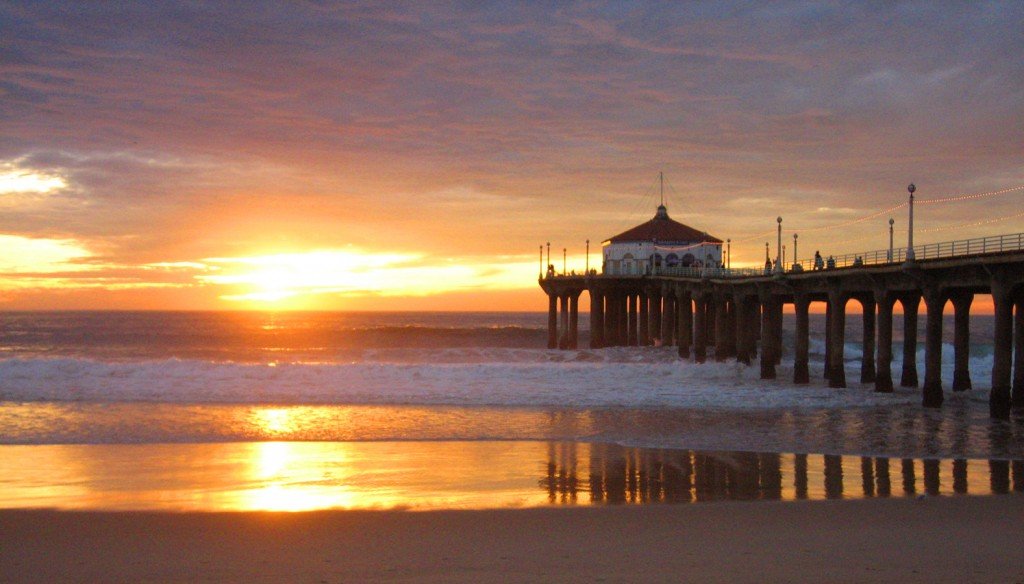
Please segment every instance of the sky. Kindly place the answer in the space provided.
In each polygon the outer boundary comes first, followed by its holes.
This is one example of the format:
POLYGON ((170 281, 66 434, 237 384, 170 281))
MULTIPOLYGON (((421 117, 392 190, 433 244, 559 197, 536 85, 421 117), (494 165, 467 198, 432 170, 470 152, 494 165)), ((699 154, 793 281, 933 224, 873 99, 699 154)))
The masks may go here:
POLYGON ((652 217, 659 201, 658 172, 666 173, 665 200, 672 218, 732 242, 732 266, 760 264, 781 215, 786 244, 798 233, 800 257, 884 249, 891 215, 898 246, 907 235, 906 184, 916 183, 915 240, 917 244, 1024 231, 1024 106, 1024 2, 646 2, 424 3, 295 2, 0 2, 0 309, 107 309, 544 310, 547 301, 537 286, 541 246, 550 243, 552 262, 578 271, 600 263, 600 242, 652 217), (958 195, 983 196, 929 204, 958 195))

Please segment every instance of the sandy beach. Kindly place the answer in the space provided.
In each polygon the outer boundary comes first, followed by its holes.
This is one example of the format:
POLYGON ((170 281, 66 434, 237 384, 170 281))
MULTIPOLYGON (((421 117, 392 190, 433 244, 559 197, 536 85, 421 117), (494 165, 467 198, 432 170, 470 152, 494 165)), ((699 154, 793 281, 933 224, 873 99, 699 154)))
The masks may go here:
POLYGON ((1024 499, 1016 495, 1000 496, 779 503, 733 502, 696 505, 425 512, 175 513, 65 512, 40 510, 0 512, 0 581, 9 582, 797 582, 1024 582, 1024 547, 1019 545, 1024 499))

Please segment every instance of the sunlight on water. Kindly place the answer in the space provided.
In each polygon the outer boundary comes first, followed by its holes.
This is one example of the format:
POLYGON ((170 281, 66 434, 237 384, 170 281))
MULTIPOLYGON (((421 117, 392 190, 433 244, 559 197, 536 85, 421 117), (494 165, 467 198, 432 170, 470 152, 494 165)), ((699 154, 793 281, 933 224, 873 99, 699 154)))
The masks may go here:
POLYGON ((0 508, 40 508, 114 510, 231 511, 302 511, 328 509, 468 509, 578 505, 680 503, 725 500, 814 500, 931 495, 990 494, 1024 490, 1024 463, 1007 461, 917 459, 630 448, 615 445, 562 442, 263 442, 255 443, 119 445, 45 445, 0 447, 0 508))

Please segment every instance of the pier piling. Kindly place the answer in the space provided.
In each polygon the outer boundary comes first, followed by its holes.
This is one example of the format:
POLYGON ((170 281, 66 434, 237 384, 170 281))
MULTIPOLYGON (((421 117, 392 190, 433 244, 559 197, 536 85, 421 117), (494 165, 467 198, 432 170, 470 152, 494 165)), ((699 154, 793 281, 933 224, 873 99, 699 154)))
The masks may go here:
POLYGON ((940 407, 944 399, 941 382, 942 340, 942 316, 946 299, 939 290, 927 290, 924 296, 926 308, 925 370, 925 380, 922 389, 922 404, 926 407, 940 407))
POLYGON ((794 301, 796 330, 795 337, 794 374, 793 380, 794 384, 805 384, 809 382, 809 300, 805 294, 796 295, 794 301))
POLYGON ((994 277, 991 289, 994 306, 994 345, 993 352, 992 385, 989 402, 990 408, 990 415, 995 418, 1009 418, 1011 407, 1011 376, 1013 336, 1013 306, 1010 287, 1000 279, 994 277))
POLYGON ((876 305, 873 298, 869 296, 860 298, 863 309, 862 320, 862 344, 863 348, 862 355, 861 374, 860 383, 874 383, 876 378, 875 355, 876 323, 876 305))
POLYGON ((877 320, 877 360, 875 384, 875 392, 890 393, 894 391, 891 370, 892 354, 893 307, 895 302, 893 296, 884 290, 876 289, 874 293, 878 313, 877 320))
POLYGON ((846 388, 844 351, 845 345, 845 305, 847 300, 843 292, 837 290, 829 291, 829 305, 832 311, 829 329, 831 333, 829 341, 829 388, 846 388))
POLYGON ((1011 403, 1013 408, 1018 411, 1024 409, 1024 298, 1018 296, 1015 305, 1014 328, 1014 366, 1011 403))
POLYGON ((952 386, 954 392, 966 391, 972 388, 969 369, 970 334, 969 329, 969 312, 973 299, 973 293, 967 292, 959 292, 951 296, 954 312, 954 376, 952 386))
POLYGON ((707 312, 706 308, 707 300, 706 296, 702 294, 696 294, 694 297, 694 313, 693 358, 695 363, 703 363, 706 361, 707 339, 707 312))
POLYGON ((918 311, 921 298, 921 293, 913 293, 905 295, 901 300, 904 314, 903 331, 904 335, 903 352, 903 365, 900 386, 905 387, 918 387, 919 382, 916 363, 917 341, 918 311))

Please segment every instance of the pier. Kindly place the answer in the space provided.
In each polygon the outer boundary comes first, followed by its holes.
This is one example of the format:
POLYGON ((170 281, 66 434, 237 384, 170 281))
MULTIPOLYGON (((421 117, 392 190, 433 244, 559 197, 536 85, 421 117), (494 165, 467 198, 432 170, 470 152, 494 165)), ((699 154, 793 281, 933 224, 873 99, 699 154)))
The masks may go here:
POLYGON ((831 389, 847 387, 844 353, 848 302, 858 302, 863 309, 863 354, 858 381, 873 385, 876 392, 892 392, 896 381, 903 387, 920 387, 924 407, 941 407, 945 397, 941 379, 943 314, 950 303, 954 316, 954 376, 951 391, 971 390, 969 318, 971 305, 977 294, 991 294, 994 306, 994 354, 989 401, 991 417, 1008 418, 1012 410, 1024 410, 1024 234, 1013 234, 853 254, 830 259, 828 266, 817 270, 813 260, 797 261, 784 268, 780 260, 762 270, 652 265, 636 274, 556 274, 550 269, 538 281, 548 298, 548 348, 578 349, 578 305, 583 291, 590 297, 590 347, 662 345, 676 346, 680 357, 700 364, 710 358, 759 365, 761 379, 775 379, 782 356, 782 316, 785 305, 792 305, 796 327, 792 354, 793 384, 810 383, 808 363, 811 303, 824 303, 826 348, 824 377, 831 389), (893 310, 897 302, 904 312, 903 368, 894 376, 892 369, 893 310), (924 380, 919 377, 916 363, 918 319, 922 309, 926 320, 924 380))

